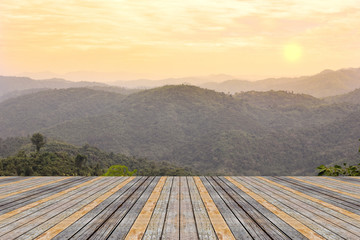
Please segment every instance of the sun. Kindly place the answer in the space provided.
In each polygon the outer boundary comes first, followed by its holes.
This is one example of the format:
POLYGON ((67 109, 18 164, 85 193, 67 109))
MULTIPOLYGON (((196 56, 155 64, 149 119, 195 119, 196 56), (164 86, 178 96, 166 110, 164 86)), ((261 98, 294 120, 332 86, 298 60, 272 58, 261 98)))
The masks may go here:
POLYGON ((293 62, 297 61, 301 58, 302 54, 302 50, 301 46, 300 46, 296 44, 288 44, 284 46, 283 52, 285 59, 291 62, 293 62))

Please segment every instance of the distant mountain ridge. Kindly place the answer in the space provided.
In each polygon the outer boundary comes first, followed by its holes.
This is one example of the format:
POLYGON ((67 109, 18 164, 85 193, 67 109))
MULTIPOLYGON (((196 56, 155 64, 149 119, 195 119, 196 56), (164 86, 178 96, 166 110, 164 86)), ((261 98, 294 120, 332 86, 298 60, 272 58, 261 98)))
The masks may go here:
POLYGON ((243 80, 237 79, 231 75, 221 74, 197 77, 168 78, 159 80, 140 79, 129 81, 114 81, 109 85, 103 83, 93 82, 73 82, 59 78, 55 78, 44 80, 35 80, 25 77, 8 77, 0 76, 0 100, 8 98, 12 96, 22 95, 22 91, 33 89, 44 89, 86 87, 109 87, 114 86, 133 89, 147 89, 169 85, 188 84, 220 92, 229 93, 237 93, 251 91, 260 91, 281 90, 304 94, 308 94, 316 97, 321 98, 344 94, 354 90, 360 87, 360 68, 348 68, 335 71, 327 69, 317 74, 310 76, 305 76, 290 78, 283 77, 281 78, 270 78, 262 80, 254 81, 243 80))
POLYGON ((232 76, 223 74, 200 77, 171 78, 159 80, 140 79, 131 81, 117 81, 112 83, 113 85, 131 88, 150 88, 159 87, 167 85, 190 84, 220 92, 231 93, 235 93, 251 91, 261 91, 280 90, 291 91, 298 93, 308 94, 319 98, 338 95, 347 93, 360 87, 360 68, 346 68, 335 71, 327 69, 317 74, 310 76, 305 76, 289 78, 288 77, 274 78, 270 78, 254 81, 250 81, 236 78, 232 76))
POLYGON ((107 151, 143 157, 158 161, 168 161, 194 169, 202 174, 271 175, 314 174, 316 166, 323 164, 353 162, 358 158, 358 139, 360 135, 360 103, 344 101, 349 95, 352 99, 360 96, 360 91, 355 91, 343 96, 333 103, 327 99, 320 99, 304 94, 296 94, 284 91, 248 92, 231 95, 187 85, 176 85, 141 91, 127 95, 99 90, 83 88, 76 88, 56 90, 46 90, 6 100, 0 103, 0 137, 26 136, 35 132, 41 132, 47 136, 78 145, 91 144, 107 151))
POLYGON ((219 83, 212 82, 199 85, 202 87, 218 91, 234 93, 238 92, 255 91, 283 90, 288 91, 292 91, 298 93, 308 94, 317 97, 325 97, 343 94, 347 93, 360 87, 360 68, 350 68, 346 69, 341 69, 336 71, 330 70, 325 70, 316 75, 293 78, 271 78, 263 80, 251 82, 252 81, 238 80, 234 79, 219 83))
POLYGON ((140 89, 128 89, 121 87, 112 86, 102 83, 81 81, 83 82, 74 82, 63 79, 56 78, 41 80, 35 80, 30 78, 24 77, 10 77, 0 76, 0 102, 8 99, 18 97, 24 95, 30 94, 53 89, 83 88, 85 87, 89 89, 99 90, 103 91, 123 94, 125 95, 140 91, 140 89))
POLYGON ((109 86, 103 83, 91 82, 85 82, 87 81, 79 82, 74 82, 68 81, 64 79, 55 78, 42 80, 36 80, 26 77, 0 76, 0 96, 14 92, 19 92, 24 90, 37 89, 52 89, 57 88, 57 89, 78 87, 109 86))

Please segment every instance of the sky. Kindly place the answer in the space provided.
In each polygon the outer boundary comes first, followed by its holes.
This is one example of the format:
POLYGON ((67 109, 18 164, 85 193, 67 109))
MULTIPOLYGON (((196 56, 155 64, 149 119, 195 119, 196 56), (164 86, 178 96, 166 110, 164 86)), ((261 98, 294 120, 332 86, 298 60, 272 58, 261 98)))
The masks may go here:
POLYGON ((311 75, 326 69, 337 69, 351 67, 360 67, 360 0, 196 0, 66 0, 0 0, 0 75, 14 75, 44 72, 49 75, 54 74, 77 73, 80 77, 85 78, 95 72, 102 82, 112 78, 127 79, 146 78, 155 79, 173 77, 196 76, 222 73, 252 79, 268 77, 311 75))

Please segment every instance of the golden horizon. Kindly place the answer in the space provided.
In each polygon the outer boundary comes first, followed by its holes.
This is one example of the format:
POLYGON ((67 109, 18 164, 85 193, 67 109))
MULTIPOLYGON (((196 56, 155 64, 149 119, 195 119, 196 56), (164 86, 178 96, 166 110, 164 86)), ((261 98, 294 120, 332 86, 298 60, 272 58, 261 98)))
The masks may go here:
POLYGON ((357 41, 360 37, 360 9, 356 0, 330 1, 272 1, 252 1, 248 0, 210 1, 139 1, 117 0, 84 0, 64 2, 59 0, 17 1, 3 0, 0 4, 0 13, 2 17, 0 24, 0 74, 17 74, 21 72, 41 72, 46 71, 61 73, 82 71, 112 73, 119 73, 120 77, 132 79, 139 78, 156 78, 195 76, 221 73, 237 76, 291 76, 310 75, 325 69, 338 69, 346 67, 357 67, 360 60, 360 46, 357 41))

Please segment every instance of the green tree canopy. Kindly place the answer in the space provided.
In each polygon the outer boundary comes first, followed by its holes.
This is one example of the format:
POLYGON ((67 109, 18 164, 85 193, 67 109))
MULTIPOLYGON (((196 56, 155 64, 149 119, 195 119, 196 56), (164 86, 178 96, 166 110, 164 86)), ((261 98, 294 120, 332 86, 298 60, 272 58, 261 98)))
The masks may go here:
POLYGON ((87 156, 80 154, 78 154, 75 158, 75 166, 80 169, 81 168, 82 168, 84 164, 85 164, 87 160, 87 156))
POLYGON ((36 133, 32 135, 31 140, 32 144, 36 147, 36 151, 39 152, 41 148, 42 147, 46 144, 46 140, 43 135, 39 133, 36 133))
POLYGON ((104 175, 105 176, 131 176, 135 174, 136 174, 137 170, 136 168, 134 171, 129 171, 127 166, 121 165, 112 165, 104 175))

